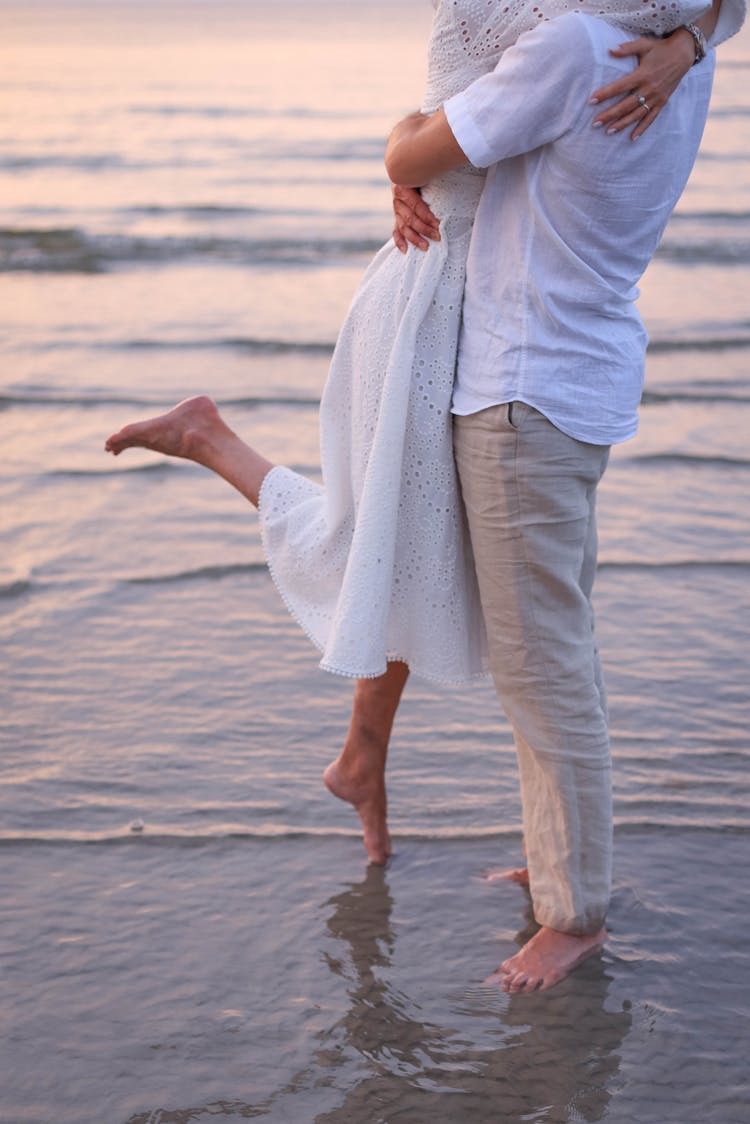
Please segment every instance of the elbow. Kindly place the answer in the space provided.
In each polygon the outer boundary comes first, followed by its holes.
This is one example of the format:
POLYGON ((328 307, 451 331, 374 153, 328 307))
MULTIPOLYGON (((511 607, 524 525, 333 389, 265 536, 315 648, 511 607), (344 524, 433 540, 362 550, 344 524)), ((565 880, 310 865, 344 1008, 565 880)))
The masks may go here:
POLYGON ((419 182, 414 176, 414 168, 410 164, 406 151, 408 146, 396 139, 391 138, 386 148, 385 165, 390 181, 395 184, 412 187, 419 187, 419 182))
POLYGON ((415 159, 414 146, 414 136, 397 125, 389 138, 386 147, 386 169, 390 183, 399 183, 406 188, 419 188, 425 181, 415 159))

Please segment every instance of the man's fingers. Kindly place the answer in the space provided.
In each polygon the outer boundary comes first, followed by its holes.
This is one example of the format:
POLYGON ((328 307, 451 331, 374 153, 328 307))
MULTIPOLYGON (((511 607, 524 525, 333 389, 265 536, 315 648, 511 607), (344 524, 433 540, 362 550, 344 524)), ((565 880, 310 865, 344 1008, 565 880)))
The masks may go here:
POLYGON ((406 212, 397 207, 396 212, 397 225, 404 231, 407 227, 434 241, 439 241, 440 237, 439 226, 424 221, 415 213, 406 212))
POLYGON ((430 243, 416 231, 412 228, 407 226, 398 226, 394 228, 393 235, 394 242, 399 250, 403 253, 407 253, 408 244, 413 245, 421 250, 426 251, 429 247, 430 243))
POLYGON ((420 196, 419 200, 414 209, 414 215, 423 223, 436 229, 439 227, 439 220, 420 196))
POLYGON ((394 212, 399 225, 408 225, 418 230, 426 236, 439 240, 439 222, 427 207, 425 211, 413 209, 398 201, 394 201, 394 212))
POLYGON ((400 212, 406 215, 415 215, 422 222, 435 227, 439 226, 439 221, 421 195, 416 189, 394 184, 392 189, 394 210, 397 214, 400 212))
POLYGON ((394 243, 402 253, 407 252, 409 243, 423 251, 428 250, 430 241, 440 241, 439 221, 416 189, 399 185, 392 185, 393 207, 396 221, 393 233, 394 243))

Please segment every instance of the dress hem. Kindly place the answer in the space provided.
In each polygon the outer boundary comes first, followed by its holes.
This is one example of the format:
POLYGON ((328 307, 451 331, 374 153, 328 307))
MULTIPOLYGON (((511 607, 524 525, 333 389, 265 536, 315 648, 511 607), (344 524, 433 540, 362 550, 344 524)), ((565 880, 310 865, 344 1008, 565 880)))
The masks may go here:
MULTIPOLYGON (((322 659, 319 664, 320 669, 328 673, 351 679, 375 679, 385 674, 388 662, 400 662, 406 664, 411 674, 432 683, 444 686, 458 686, 467 685, 481 679, 485 680, 492 676, 488 668, 462 676, 450 677, 428 672, 414 665, 400 653, 388 651, 384 656, 384 667, 379 670, 356 670, 341 668, 322 659)), ((293 619, 318 651, 324 654, 324 646, 305 624, 287 596, 277 575, 268 548, 265 525, 261 512, 266 484, 275 469, 284 467, 276 464, 266 475, 261 484, 258 500, 259 524, 262 544, 267 568, 273 583, 285 607, 293 619)))

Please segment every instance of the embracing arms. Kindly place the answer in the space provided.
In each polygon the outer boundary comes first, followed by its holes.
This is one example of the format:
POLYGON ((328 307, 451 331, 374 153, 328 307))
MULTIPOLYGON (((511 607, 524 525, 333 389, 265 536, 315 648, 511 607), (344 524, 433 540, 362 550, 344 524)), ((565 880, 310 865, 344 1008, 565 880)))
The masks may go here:
MULTIPOLYGON (((425 251, 431 240, 439 240, 439 223, 415 188, 427 182, 431 176, 461 165, 465 158, 450 129, 444 114, 436 114, 429 118, 413 113, 394 130, 388 145, 386 163, 393 186, 393 204, 395 216, 394 242, 403 253, 410 243, 425 251), (410 143, 416 143, 414 154, 407 152, 410 143)), ((620 57, 635 56, 640 62, 633 71, 591 94, 591 104, 613 103, 592 118, 592 124, 605 126, 610 135, 632 127, 631 137, 636 140, 656 119, 676 87, 695 61, 695 41, 688 30, 679 29, 664 39, 644 37, 621 45, 612 52, 620 57)), ((713 0, 712 7, 696 22, 708 40, 716 31, 716 42, 721 42, 736 32, 744 20, 746 0, 723 0, 713 0)))

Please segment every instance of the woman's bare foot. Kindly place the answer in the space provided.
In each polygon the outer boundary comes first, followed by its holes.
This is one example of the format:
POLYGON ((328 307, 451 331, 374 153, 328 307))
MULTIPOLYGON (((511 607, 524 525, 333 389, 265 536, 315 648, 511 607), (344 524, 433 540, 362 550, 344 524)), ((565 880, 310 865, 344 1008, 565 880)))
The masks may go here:
POLYGON ((136 447, 144 448, 166 455, 199 461, 205 449, 205 445, 224 429, 231 433, 221 419, 215 404, 209 397, 201 396, 184 400, 168 412, 146 420, 128 425, 108 438, 105 444, 105 450, 118 456, 124 449, 136 447))
POLYGON ((357 775, 355 771, 348 769, 342 755, 327 767, 323 775, 325 785, 332 794, 353 805, 362 822, 364 844, 370 861, 384 866, 392 852, 390 837, 387 826, 387 803, 385 785, 382 776, 357 775))
POLYGON ((604 926, 596 934, 580 936, 569 934, 543 926, 515 955, 506 960, 485 982, 498 982, 503 990, 511 994, 528 993, 535 991, 545 991, 561 981, 586 959, 600 950, 608 937, 604 926))
POLYGON ((116 456, 126 449, 135 447, 148 449, 162 454, 191 460, 212 470, 226 480, 257 507, 261 485, 272 464, 244 442, 224 423, 214 402, 205 395, 184 400, 168 412, 150 419, 128 425, 107 439, 104 449, 116 456))
POLYGON ((509 881, 527 888, 530 886, 528 869, 525 867, 521 868, 509 869, 495 871, 489 870, 482 873, 485 880, 491 883, 502 881, 509 881))
POLYGON ((384 674, 378 677, 358 680, 355 688, 352 712, 346 742, 340 755, 324 772, 324 782, 331 793, 353 805, 361 820, 365 847, 372 863, 384 865, 391 854, 391 841, 387 826, 387 807, 385 772, 389 741, 395 714, 409 673, 407 665, 399 661, 390 661, 384 674))

